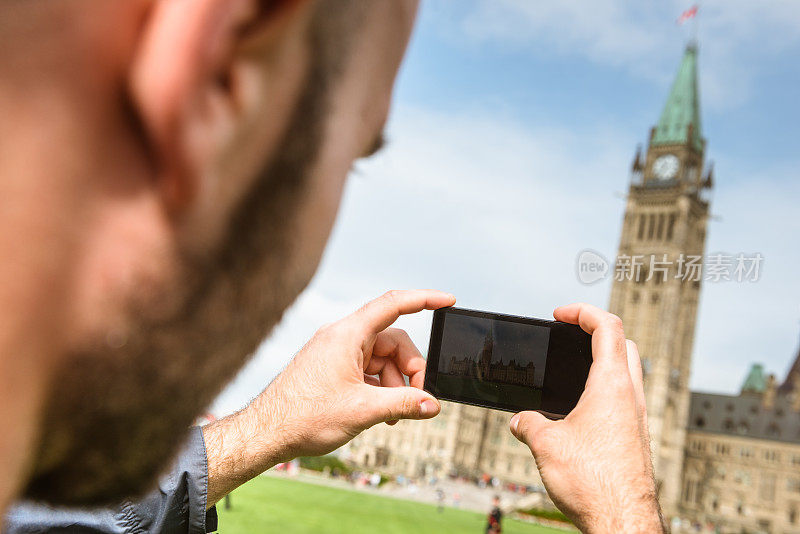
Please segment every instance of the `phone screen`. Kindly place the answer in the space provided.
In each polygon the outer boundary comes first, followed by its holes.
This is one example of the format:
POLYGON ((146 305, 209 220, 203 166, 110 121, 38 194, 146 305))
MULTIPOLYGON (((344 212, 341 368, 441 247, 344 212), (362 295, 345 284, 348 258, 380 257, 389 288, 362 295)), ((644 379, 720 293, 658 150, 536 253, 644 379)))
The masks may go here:
POLYGON ((455 308, 445 308, 435 311, 426 372, 425 389, 438 398, 510 411, 539 410, 551 417, 563 417, 574 407, 584 389, 591 362, 591 337, 577 326, 566 323, 455 308))

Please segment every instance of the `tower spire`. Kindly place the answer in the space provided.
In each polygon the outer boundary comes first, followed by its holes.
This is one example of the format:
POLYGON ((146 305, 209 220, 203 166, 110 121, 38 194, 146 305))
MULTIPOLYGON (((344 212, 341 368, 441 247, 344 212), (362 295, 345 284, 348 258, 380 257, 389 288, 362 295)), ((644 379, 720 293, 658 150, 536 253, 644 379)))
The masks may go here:
POLYGON ((693 41, 687 45, 682 61, 659 120, 651 139, 651 146, 682 144, 687 144, 702 154, 705 144, 705 140, 702 135, 702 126, 700 112, 700 102, 697 77, 697 43, 693 41))

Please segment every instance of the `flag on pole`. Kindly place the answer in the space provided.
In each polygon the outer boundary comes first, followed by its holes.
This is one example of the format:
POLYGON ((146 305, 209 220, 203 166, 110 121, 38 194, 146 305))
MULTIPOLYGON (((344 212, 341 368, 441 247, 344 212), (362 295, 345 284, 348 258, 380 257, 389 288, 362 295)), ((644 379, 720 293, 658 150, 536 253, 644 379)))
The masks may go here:
POLYGON ((696 16, 699 6, 695 5, 690 8, 686 10, 679 16, 677 20, 677 24, 681 25, 690 19, 696 16))

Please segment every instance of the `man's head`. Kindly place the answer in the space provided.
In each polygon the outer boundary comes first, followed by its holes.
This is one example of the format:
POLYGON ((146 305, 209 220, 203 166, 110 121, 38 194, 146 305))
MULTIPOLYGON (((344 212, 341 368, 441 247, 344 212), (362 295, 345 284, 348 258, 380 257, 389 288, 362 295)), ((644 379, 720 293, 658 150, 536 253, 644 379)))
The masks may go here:
MULTIPOLYGON (((369 153, 377 143, 389 106, 392 84, 413 23, 416 2, 339 0, 0 0, 0 162, 0 376, 13 376, 23 394, 1 399, 3 423, 23 422, 11 439, 0 441, 0 458, 19 458, 17 489, 32 497, 73 504, 99 503, 142 491, 171 457, 188 426, 240 367, 314 274, 334 219, 352 160, 369 153)), ((15 490, 0 487, 0 504, 15 490)))

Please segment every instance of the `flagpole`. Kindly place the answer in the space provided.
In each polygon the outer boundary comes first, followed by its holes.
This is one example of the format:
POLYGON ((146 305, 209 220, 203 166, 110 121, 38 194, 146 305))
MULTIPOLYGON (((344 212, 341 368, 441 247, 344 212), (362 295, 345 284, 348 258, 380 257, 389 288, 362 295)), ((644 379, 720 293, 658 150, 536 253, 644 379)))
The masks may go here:
POLYGON ((698 46, 698 28, 699 22, 697 21, 700 4, 698 0, 691 8, 684 11, 680 16, 677 21, 680 26, 684 25, 688 22, 692 25, 684 35, 686 35, 687 41, 687 46, 695 48, 698 46))
POLYGON ((692 43, 696 49, 699 45, 698 36, 698 32, 700 9, 700 4, 701 4, 700 0, 697 0, 696 5, 697 9, 697 13, 693 18, 693 30, 692 43))

